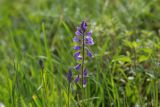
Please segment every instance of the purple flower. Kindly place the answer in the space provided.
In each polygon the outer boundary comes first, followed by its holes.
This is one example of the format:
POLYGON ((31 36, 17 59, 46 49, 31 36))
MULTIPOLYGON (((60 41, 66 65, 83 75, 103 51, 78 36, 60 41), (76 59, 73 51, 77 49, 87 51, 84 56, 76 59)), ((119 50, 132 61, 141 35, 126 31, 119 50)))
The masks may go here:
POLYGON ((70 68, 67 74, 67 79, 70 84, 72 80, 72 72, 70 68))
POLYGON ((78 31, 77 31, 74 33, 78 36, 80 36, 82 34, 78 31))
POLYGON ((76 60, 81 60, 82 59, 82 55, 81 57, 80 55, 76 57, 76 60))
POLYGON ((75 52, 74 55, 74 57, 76 57, 80 55, 80 52, 75 52))
POLYGON ((80 46, 74 46, 74 50, 80 50, 80 46))
POLYGON ((76 84, 80 79, 80 76, 78 75, 75 80, 76 84))
POLYGON ((77 27, 77 31, 74 33, 78 36, 82 35, 81 28, 79 27, 77 27))
POLYGON ((88 50, 87 51, 87 55, 90 57, 92 57, 92 53, 88 50))
POLYGON ((86 77, 87 77, 88 73, 87 69, 84 69, 83 76, 86 77))
POLYGON ((85 32, 87 28, 87 23, 84 21, 82 21, 81 26, 82 31, 85 32))
POLYGON ((78 60, 82 59, 82 55, 81 57, 80 52, 76 52, 74 55, 75 59, 78 60))
POLYGON ((87 82, 86 78, 85 77, 83 80, 83 86, 85 89, 87 82))
POLYGON ((93 38, 88 36, 85 38, 85 43, 89 45, 94 45, 93 38))
POLYGON ((80 69, 81 65, 81 64, 79 64, 75 66, 75 70, 79 71, 78 70, 80 69))
POLYGON ((88 32, 87 35, 88 36, 92 36, 92 30, 88 32))
POLYGON ((80 41, 78 37, 75 36, 73 39, 74 42, 79 42, 80 41))

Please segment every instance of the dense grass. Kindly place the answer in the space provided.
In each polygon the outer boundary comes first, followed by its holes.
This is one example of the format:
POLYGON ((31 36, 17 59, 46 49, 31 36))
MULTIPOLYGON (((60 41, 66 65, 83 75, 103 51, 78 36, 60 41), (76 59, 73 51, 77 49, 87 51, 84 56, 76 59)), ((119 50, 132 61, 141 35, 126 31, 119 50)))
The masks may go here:
POLYGON ((68 100, 68 83, 65 75, 67 72, 69 67, 74 67, 76 62, 73 56, 73 48, 74 44, 72 40, 77 27, 83 19, 89 23, 89 27, 93 29, 93 37, 96 44, 91 48, 94 53, 94 58, 88 61, 86 65, 89 71, 89 75, 87 86, 85 89, 84 99, 82 100, 77 96, 81 89, 79 85, 72 82, 70 90, 70 107, 76 107, 83 101, 86 107, 160 107, 160 0, 11 0, 0 0, 0 103, 4 104, 7 107, 66 107, 68 100), (43 59, 44 63, 44 70, 42 75, 42 70, 39 64, 39 59, 43 59))

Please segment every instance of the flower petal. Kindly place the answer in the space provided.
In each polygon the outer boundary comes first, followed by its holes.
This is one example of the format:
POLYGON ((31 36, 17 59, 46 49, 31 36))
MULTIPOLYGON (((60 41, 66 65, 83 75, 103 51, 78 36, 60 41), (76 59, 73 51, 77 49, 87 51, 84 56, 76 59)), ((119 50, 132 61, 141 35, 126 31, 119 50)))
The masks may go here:
POLYGON ((76 60, 81 60, 82 58, 82 56, 80 55, 76 57, 76 60))
POLYGON ((81 64, 79 64, 75 66, 75 70, 77 70, 77 71, 81 68, 81 64))
POLYGON ((78 36, 80 36, 82 34, 81 29, 80 27, 77 27, 77 31, 74 33, 78 36))
POLYGON ((74 50, 80 50, 80 46, 74 46, 74 50))
POLYGON ((78 37, 75 36, 73 39, 74 42, 79 42, 80 41, 78 37))
POLYGON ((85 43, 89 45, 94 45, 93 38, 89 36, 88 35, 85 39, 85 43))
POLYGON ((74 57, 76 57, 80 55, 80 52, 75 52, 74 55, 74 57))
POLYGON ((85 43, 89 45, 94 45, 94 42, 93 41, 89 41, 85 43))
POLYGON ((80 79, 80 76, 78 75, 75 80, 76 84, 80 79))
POLYGON ((67 77, 69 84, 72 80, 72 72, 70 68, 67 74, 67 77))
POLYGON ((77 32, 78 30, 81 34, 82 33, 81 28, 82 27, 77 27, 77 32))
POLYGON ((87 23, 84 21, 82 21, 81 26, 81 30, 82 28, 83 32, 85 32, 87 28, 87 23))
POLYGON ((92 36, 92 30, 88 32, 87 35, 88 36, 92 36))
POLYGON ((74 56, 76 60, 78 60, 82 59, 82 55, 81 57, 80 52, 76 52, 75 54, 74 52, 74 56))
POLYGON ((87 41, 93 41, 93 38, 89 36, 86 36, 85 39, 87 41))
POLYGON ((83 76, 86 77, 87 77, 88 73, 87 69, 84 69, 83 76))
POLYGON ((78 31, 77 31, 74 33, 78 36, 80 36, 82 34, 78 31))
POLYGON ((87 55, 90 57, 92 57, 92 55, 91 51, 87 50, 87 55))
POLYGON ((87 81, 84 77, 83 82, 83 88, 85 88, 87 83, 87 81))

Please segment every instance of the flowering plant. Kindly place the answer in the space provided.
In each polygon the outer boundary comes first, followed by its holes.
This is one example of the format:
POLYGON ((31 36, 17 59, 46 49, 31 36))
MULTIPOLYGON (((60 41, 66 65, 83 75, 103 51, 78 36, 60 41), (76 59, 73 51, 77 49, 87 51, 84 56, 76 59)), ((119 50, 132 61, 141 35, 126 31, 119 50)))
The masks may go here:
POLYGON ((91 57, 93 56, 89 48, 87 47, 93 45, 94 45, 93 39, 92 36, 92 30, 88 31, 87 30, 87 23, 84 21, 82 21, 80 26, 78 28, 77 26, 77 31, 75 33, 75 37, 74 35, 73 41, 77 43, 75 47, 74 45, 74 49, 76 52, 74 54, 75 59, 79 62, 81 62, 78 60, 82 60, 81 63, 79 63, 74 67, 76 71, 79 71, 81 68, 81 73, 79 73, 75 80, 76 84, 80 79, 81 76, 82 82, 82 86, 85 87, 86 87, 87 80, 86 79, 88 72, 84 65, 85 55, 89 56, 87 57, 91 57))

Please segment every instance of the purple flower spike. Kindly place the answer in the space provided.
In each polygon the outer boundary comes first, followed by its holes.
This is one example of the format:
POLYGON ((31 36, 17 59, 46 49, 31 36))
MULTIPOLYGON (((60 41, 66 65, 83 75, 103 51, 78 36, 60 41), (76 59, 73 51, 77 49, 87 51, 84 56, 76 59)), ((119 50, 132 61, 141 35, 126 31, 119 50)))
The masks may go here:
POLYGON ((92 55, 91 51, 87 50, 87 55, 90 57, 92 57, 92 55))
POLYGON ((70 84, 72 80, 72 72, 70 68, 67 74, 67 79, 70 84))
POLYGON ((77 75, 75 79, 76 84, 81 78, 82 76, 82 87, 84 87, 85 89, 87 82, 87 80, 88 72, 86 68, 83 68, 86 59, 85 58, 86 55, 90 57, 92 57, 93 56, 91 50, 90 52, 89 46, 94 45, 94 42, 92 36, 92 30, 88 30, 87 27, 88 26, 86 22, 84 21, 83 20, 78 28, 77 26, 77 29, 75 33, 76 36, 73 39, 74 42, 77 42, 77 44, 72 48, 77 51, 74 54, 74 56, 76 60, 81 60, 82 58, 82 62, 76 65, 74 68, 76 71, 80 71, 81 67, 82 69, 81 73, 77 72, 78 73, 78 77, 77 75), (85 49, 87 50, 84 50, 85 49))
POLYGON ((88 36, 92 36, 92 30, 88 32, 87 35, 88 36))
POLYGON ((75 70, 79 71, 78 70, 80 69, 81 65, 81 64, 79 64, 75 66, 75 70))
POLYGON ((81 30, 82 28, 83 32, 85 32, 87 28, 87 23, 84 21, 82 21, 81 26, 81 30))
POLYGON ((87 69, 85 69, 83 73, 84 77, 87 77, 88 73, 87 69))
POLYGON ((75 80, 76 84, 80 79, 80 76, 78 75, 75 80))
POLYGON ((78 37, 75 36, 73 39, 74 42, 79 42, 80 41, 78 37))
POLYGON ((74 50, 80 50, 80 46, 74 46, 74 50))
POLYGON ((85 78, 83 81, 83 88, 85 88, 87 83, 87 80, 85 78))

